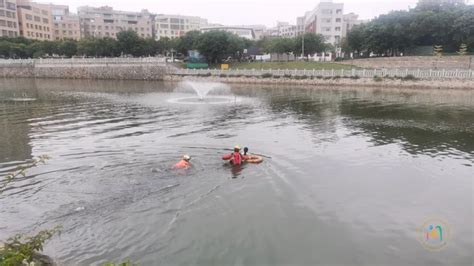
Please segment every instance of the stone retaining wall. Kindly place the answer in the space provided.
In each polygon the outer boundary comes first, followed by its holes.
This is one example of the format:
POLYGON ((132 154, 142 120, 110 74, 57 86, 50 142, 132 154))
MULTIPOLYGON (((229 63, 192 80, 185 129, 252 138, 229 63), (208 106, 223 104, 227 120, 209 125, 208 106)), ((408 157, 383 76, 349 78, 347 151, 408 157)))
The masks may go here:
POLYGON ((352 64, 358 67, 365 68, 407 68, 442 69, 474 69, 474 57, 470 56, 444 56, 440 57, 432 56, 407 56, 403 57, 393 57, 371 58, 348 60, 339 63, 352 65, 352 64))
POLYGON ((332 79, 310 79, 298 80, 286 78, 269 78, 247 77, 220 77, 216 76, 206 77, 188 77, 167 75, 165 78, 166 81, 183 81, 187 80, 194 81, 204 81, 219 82, 239 84, 291 85, 332 87, 367 87, 400 88, 423 89, 451 89, 474 90, 474 80, 435 80, 437 81, 427 80, 407 81, 388 79, 382 79, 378 81, 368 78, 352 79, 348 78, 332 79))
POLYGON ((139 65, 125 64, 116 64, 112 65, 108 64, 68 65, 50 65, 46 64, 42 65, 25 64, 19 65, 0 66, 0 77, 9 78, 51 78, 74 79, 100 79, 123 80, 163 80, 165 75, 169 72, 169 68, 163 64, 143 64, 139 65))

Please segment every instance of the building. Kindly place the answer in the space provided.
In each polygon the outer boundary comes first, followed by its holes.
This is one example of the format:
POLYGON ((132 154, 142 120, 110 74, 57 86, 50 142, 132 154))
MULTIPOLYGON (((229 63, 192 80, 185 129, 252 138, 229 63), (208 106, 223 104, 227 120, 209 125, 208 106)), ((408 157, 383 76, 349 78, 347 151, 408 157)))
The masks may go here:
POLYGON ((297 26, 295 25, 291 25, 287 24, 289 25, 284 25, 278 26, 278 36, 288 38, 293 38, 297 36, 298 35, 297 26))
POLYGON ((17 7, 16 0, 0 0, 0 36, 15 37, 19 36, 19 29, 17 13, 17 7))
POLYGON ((254 32, 253 28, 248 27, 230 26, 213 26, 209 27, 205 27, 201 28, 201 32, 218 31, 224 31, 232 33, 237 35, 240 37, 245 38, 251 40, 255 40, 256 38, 255 32, 254 32))
POLYGON ((303 16, 301 17, 297 17, 297 25, 296 23, 297 31, 297 35, 302 35, 305 31, 305 17, 303 16))
POLYGON ((80 23, 79 16, 69 13, 69 6, 59 5, 51 5, 51 9, 53 24, 53 36, 55 40, 68 39, 78 40, 81 38, 80 23))
POLYGON ((363 22, 362 20, 358 20, 358 15, 357 15, 354 13, 350 13, 343 16, 343 37, 347 36, 347 34, 354 26, 362 24, 363 22))
POLYGON ((29 0, 17 0, 17 13, 19 24, 19 30, 20 35, 26 38, 38 40, 53 40, 53 29, 52 24, 51 5, 47 4, 43 4, 32 2, 29 0))
POLYGON ((160 14, 155 16, 155 37, 158 41, 161 37, 176 38, 184 35, 188 32, 197 30, 198 31, 203 27, 208 25, 208 21, 199 17, 194 16, 168 15, 160 14))
POLYGON ((131 12, 114 10, 112 7, 105 6, 96 8, 96 7, 83 6, 78 8, 78 14, 80 21, 80 25, 81 37, 86 38, 95 37, 100 38, 107 37, 116 38, 117 33, 122 31, 133 30, 142 38, 153 38, 153 17, 147 10, 143 10, 140 12, 131 12))
POLYGON ((344 3, 333 3, 332 0, 327 0, 319 3, 317 7, 311 11, 307 12, 304 19, 305 29, 306 32, 310 32, 318 34, 322 34, 325 38, 326 42, 334 45, 338 45, 343 37, 343 28, 344 26, 343 17, 344 3))

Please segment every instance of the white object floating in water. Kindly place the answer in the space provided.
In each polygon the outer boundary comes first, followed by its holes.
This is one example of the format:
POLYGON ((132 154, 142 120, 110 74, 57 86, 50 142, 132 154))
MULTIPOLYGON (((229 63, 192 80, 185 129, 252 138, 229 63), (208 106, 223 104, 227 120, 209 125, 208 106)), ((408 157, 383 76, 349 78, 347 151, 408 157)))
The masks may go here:
POLYGON ((34 98, 10 98, 11 101, 18 102, 28 102, 35 101, 38 99, 34 98))
POLYGON ((85 210, 85 207, 79 207, 74 210, 77 212, 85 210))

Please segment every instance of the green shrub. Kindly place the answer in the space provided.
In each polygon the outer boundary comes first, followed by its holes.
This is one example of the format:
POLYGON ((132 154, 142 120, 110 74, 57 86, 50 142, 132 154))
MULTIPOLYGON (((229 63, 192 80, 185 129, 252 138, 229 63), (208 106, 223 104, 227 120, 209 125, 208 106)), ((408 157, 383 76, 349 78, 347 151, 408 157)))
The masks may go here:
POLYGON ((263 78, 270 78, 274 75, 270 73, 269 73, 265 73, 260 76, 263 78))
POLYGON ((358 79, 360 79, 360 76, 356 75, 354 76, 352 76, 349 78, 357 80, 358 79))
POLYGON ((292 75, 290 74, 284 74, 283 77, 286 78, 292 78, 292 75))
POLYGON ((332 79, 332 77, 323 77, 324 80, 328 80, 332 79))
POLYGON ((274 75, 273 77, 274 79, 278 79, 282 76, 276 75, 274 75))
POLYGON ((210 77, 212 75, 209 71, 208 73, 203 73, 205 74, 200 73, 196 76, 200 77, 210 77))
POLYGON ((221 77, 228 77, 228 75, 223 73, 222 73, 218 76, 221 77))
POLYGON ((41 231, 34 236, 28 237, 22 234, 18 234, 13 237, 9 238, 4 245, 4 248, 0 250, 0 265, 5 266, 11 266, 22 265, 22 263, 25 259, 28 263, 34 262, 37 266, 42 264, 38 257, 43 257, 37 254, 43 251, 44 244, 49 240, 56 234, 60 232, 60 227, 53 228, 55 229, 41 231))
POLYGON ((342 78, 338 75, 335 76, 331 79, 336 80, 342 78))
POLYGON ((378 82, 382 82, 383 80, 383 78, 376 75, 373 77, 374 82, 375 81, 378 82))
POLYGON ((323 76, 321 75, 317 75, 316 78, 319 79, 323 79, 323 76))
POLYGON ((408 74, 410 75, 406 75, 406 76, 401 78, 402 81, 414 81, 418 80, 414 75, 408 74))

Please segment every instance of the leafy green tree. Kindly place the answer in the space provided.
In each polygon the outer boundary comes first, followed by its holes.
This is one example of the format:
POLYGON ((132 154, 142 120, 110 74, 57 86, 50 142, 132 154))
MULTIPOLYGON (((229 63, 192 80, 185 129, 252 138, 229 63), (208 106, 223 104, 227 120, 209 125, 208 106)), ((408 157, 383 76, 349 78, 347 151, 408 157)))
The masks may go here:
POLYGON ((296 43, 295 39, 289 38, 277 38, 270 40, 270 41, 266 48, 266 51, 272 53, 281 53, 279 54, 295 52, 296 47, 296 43))
POLYGON ((71 57, 77 54, 77 41, 68 39, 69 40, 65 40, 59 43, 58 50, 60 55, 68 57, 71 57))
POLYGON ((234 49, 240 49, 241 47, 240 43, 236 43, 237 39, 233 35, 233 34, 222 31, 210 31, 200 35, 196 43, 196 47, 199 52, 206 58, 209 63, 219 63, 225 58, 238 52, 234 49))
POLYGON ((194 50, 200 37, 201 33, 198 31, 189 31, 191 32, 187 32, 184 36, 180 37, 180 41, 177 44, 176 50, 180 53, 187 55, 188 51, 190 50, 194 50))
MULTIPOLYGON (((304 34, 304 56, 310 55, 323 52, 328 48, 327 44, 325 42, 324 36, 320 34, 309 33, 305 33, 307 34, 304 34)), ((303 36, 298 36, 296 39, 295 43, 295 47, 293 51, 294 52, 298 55, 302 53, 302 41, 303 36)))
POLYGON ((118 46, 122 53, 128 55, 139 56, 143 55, 143 39, 139 37, 139 36, 135 31, 131 30, 126 30, 128 31, 122 31, 118 33, 117 34, 118 46))

